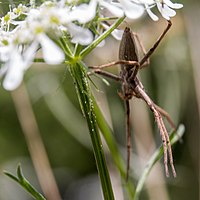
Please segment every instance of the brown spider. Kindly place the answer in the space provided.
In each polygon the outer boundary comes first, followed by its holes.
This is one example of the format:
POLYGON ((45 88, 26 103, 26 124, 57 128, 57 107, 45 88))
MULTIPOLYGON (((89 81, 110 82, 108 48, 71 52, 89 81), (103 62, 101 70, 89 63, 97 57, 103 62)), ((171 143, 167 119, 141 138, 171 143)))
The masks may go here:
POLYGON ((176 177, 176 173, 173 162, 173 158, 171 146, 168 133, 162 118, 162 114, 165 117, 173 128, 173 129, 177 129, 176 128, 167 112, 154 103, 145 91, 143 86, 140 80, 138 79, 137 74, 139 70, 149 63, 149 58, 155 50, 170 28, 172 24, 169 19, 167 26, 163 32, 147 53, 144 48, 137 35, 131 32, 130 28, 126 27, 124 31, 120 45, 119 52, 119 61, 117 61, 102 65, 98 66, 92 66, 93 71, 88 73, 89 75, 93 73, 91 72, 97 73, 121 82, 122 84, 122 90, 119 94, 121 98, 125 101, 126 113, 127 118, 126 121, 127 146, 127 179, 128 179, 130 164, 131 140, 130 117, 130 110, 129 101, 133 96, 144 100, 147 104, 153 113, 162 138, 164 153, 164 164, 165 168, 166 176, 169 177, 168 163, 168 156, 169 160, 172 170, 173 176, 176 177), (103 69, 117 64, 121 64, 121 68, 120 75, 118 76, 102 70, 103 69), (137 39, 138 43, 144 54, 143 58, 139 62, 138 58, 137 51, 135 43, 135 39, 137 39))

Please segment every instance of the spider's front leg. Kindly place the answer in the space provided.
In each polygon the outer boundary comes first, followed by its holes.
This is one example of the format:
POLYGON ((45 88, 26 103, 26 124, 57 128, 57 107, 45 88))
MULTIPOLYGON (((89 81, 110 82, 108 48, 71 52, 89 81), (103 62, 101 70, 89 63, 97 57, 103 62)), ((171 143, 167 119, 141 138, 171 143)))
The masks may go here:
POLYGON ((103 70, 104 69, 110 67, 111 67, 118 64, 125 65, 126 67, 136 65, 134 66, 138 66, 140 64, 136 61, 132 61, 121 60, 117 61, 116 61, 108 63, 103 65, 95 66, 88 66, 90 67, 88 68, 93 70, 87 73, 89 76, 95 73, 98 74, 102 75, 117 81, 122 81, 122 78, 121 77, 108 72, 103 70))
MULTIPOLYGON (((155 51, 162 40, 171 27, 172 26, 172 22, 170 20, 166 21, 168 22, 167 26, 164 30, 162 34, 159 36, 157 40, 154 44, 148 51, 140 61, 139 63, 140 63, 141 68, 145 66, 145 64, 149 58, 154 52, 155 51)), ((142 49, 144 50, 143 46, 142 49)), ((142 44, 141 42, 140 44, 142 44)))

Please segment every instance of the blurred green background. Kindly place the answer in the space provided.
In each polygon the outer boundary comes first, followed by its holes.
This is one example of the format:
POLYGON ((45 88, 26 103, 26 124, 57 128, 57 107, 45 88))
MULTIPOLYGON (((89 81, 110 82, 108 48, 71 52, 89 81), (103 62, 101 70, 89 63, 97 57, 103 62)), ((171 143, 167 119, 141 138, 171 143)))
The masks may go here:
MULTIPOLYGON (((161 161, 152 172, 142 193, 141 199, 167 200, 199 200, 199 144, 200 122, 200 28, 199 20, 200 16, 200 4, 199 0, 187 1, 178 1, 184 5, 184 9, 177 10, 177 14, 172 20, 173 26, 159 47, 151 58, 150 66, 140 71, 140 77, 147 92, 157 104, 169 112, 176 125, 184 124, 186 129, 183 139, 173 147, 175 164, 177 171, 177 178, 165 178, 164 174, 163 162, 161 161)), ((81 113, 72 79, 65 65, 51 67, 44 64, 34 64, 25 75, 25 87, 28 92, 29 96, 39 129, 39 133, 43 141, 62 199, 79 200, 102 199, 100 187, 90 140, 86 123, 81 113)), ((27 200, 32 198, 15 183, 3 174, 3 169, 14 173, 19 162, 26 177, 37 189, 41 190, 37 178, 30 155, 28 146, 19 119, 19 110, 16 110, 16 101, 23 102, 23 97, 19 96, 21 90, 23 94, 23 88, 11 93, 0 87, 0 200, 27 200)), ((136 178, 141 171, 149 157, 161 143, 160 137, 152 114, 141 100, 133 98, 131 102, 133 155, 131 160, 131 164, 136 178)), ((110 86, 106 85, 101 79, 96 77, 92 79, 98 87, 98 91, 92 86, 97 101, 113 129, 114 135, 124 156, 126 155, 124 108, 123 102, 116 92, 120 91, 120 84, 109 80, 110 86)), ((134 22, 126 21, 121 28, 127 25, 131 26, 132 30, 138 33, 146 48, 149 49, 166 26, 166 22, 162 19, 155 23, 147 15, 134 22)), ((98 48, 87 57, 85 61, 88 65, 97 65, 117 60, 119 43, 112 38, 108 38, 104 47, 98 48)), ((105 144, 104 145, 108 164, 116 194, 117 199, 122 200, 121 191, 115 179, 117 173, 105 144)), ((8 9, 8 1, 2 0, 0 4, 0 14, 3 15, 8 9)), ((120 72, 116 66, 108 70, 114 73, 120 72)))

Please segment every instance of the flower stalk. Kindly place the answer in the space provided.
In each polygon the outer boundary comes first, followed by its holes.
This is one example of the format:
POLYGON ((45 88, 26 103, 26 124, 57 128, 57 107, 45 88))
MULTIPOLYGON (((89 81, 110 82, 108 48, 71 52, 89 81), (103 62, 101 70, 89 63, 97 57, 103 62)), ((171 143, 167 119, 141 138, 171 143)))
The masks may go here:
POLYGON ((80 56, 83 57, 88 54, 101 42, 111 34, 112 32, 113 31, 122 23, 125 18, 125 16, 121 18, 120 18, 117 20, 116 21, 111 27, 100 36, 89 45, 80 53, 80 56))
POLYGON ((82 63, 77 63, 73 65, 69 65, 69 68, 75 84, 77 94, 83 114, 86 119, 88 126, 92 143, 93 147, 94 154, 96 162, 97 168, 101 182, 102 189, 104 197, 105 200, 114 200, 114 196, 110 179, 105 159, 103 151, 103 147, 99 133, 97 126, 96 117, 95 118, 94 108, 88 81, 87 75, 83 65, 80 64, 82 63))

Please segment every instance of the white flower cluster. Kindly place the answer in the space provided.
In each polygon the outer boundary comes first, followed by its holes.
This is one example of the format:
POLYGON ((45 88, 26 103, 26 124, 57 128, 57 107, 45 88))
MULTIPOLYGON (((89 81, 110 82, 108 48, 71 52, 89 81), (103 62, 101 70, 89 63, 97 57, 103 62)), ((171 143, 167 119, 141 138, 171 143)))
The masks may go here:
POLYGON ((150 10, 156 6, 164 18, 169 19, 177 13, 174 10, 182 7, 182 4, 175 4, 168 0, 91 0, 87 3, 76 3, 80 1, 72 0, 63 0, 57 1, 47 1, 38 7, 27 7, 21 4, 16 8, 9 11, 4 17, 0 18, 0 60, 1 64, 0 73, 0 77, 4 76, 3 87, 8 90, 12 90, 19 86, 23 78, 24 72, 30 67, 38 49, 41 48, 44 60, 48 64, 60 64, 65 60, 65 56, 61 48, 55 42, 61 37, 64 32, 68 34, 71 38, 71 43, 78 43, 81 45, 88 45, 94 40, 94 34, 87 28, 86 24, 94 19, 97 15, 100 17, 106 17, 105 13, 109 13, 109 16, 121 17, 126 16, 127 18, 134 19, 138 18, 146 11, 153 20, 158 20, 158 17, 150 10))

